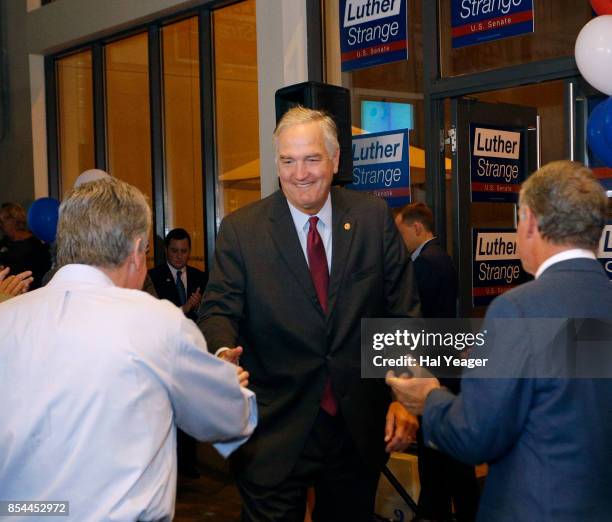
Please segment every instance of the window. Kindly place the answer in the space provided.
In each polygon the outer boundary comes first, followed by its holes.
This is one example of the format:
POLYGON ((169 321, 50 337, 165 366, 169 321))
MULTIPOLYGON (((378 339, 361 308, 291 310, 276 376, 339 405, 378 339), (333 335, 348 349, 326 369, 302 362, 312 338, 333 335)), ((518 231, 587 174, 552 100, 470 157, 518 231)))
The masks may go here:
POLYGON ((165 26, 162 30, 163 79, 164 136, 165 176, 166 180, 164 193, 165 209, 165 233, 176 227, 185 228, 190 234, 192 242, 191 264, 202 270, 205 268, 205 250, 203 224, 203 176, 208 174, 202 171, 200 113, 200 90, 198 22, 196 16, 186 20, 165 26))
POLYGON ((83 171, 94 167, 94 156, 92 62, 91 51, 88 50, 61 58, 56 63, 58 123, 60 150, 60 193, 64 193, 71 189, 78 175, 83 171))
POLYGON ((257 71, 257 49, 255 7, 255 0, 250 0, 219 9, 213 12, 215 95, 215 116, 217 148, 217 170, 218 174, 217 197, 217 222, 225 215, 250 202, 260 199, 258 94, 257 71))

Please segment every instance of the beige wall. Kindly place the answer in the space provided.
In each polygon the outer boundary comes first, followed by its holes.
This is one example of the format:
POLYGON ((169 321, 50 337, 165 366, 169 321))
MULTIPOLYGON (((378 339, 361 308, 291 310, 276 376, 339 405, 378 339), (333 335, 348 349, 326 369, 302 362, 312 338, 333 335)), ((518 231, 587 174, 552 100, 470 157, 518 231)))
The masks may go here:
POLYGON ((0 201, 15 201, 25 205, 31 202, 34 195, 32 132, 30 102, 29 64, 23 29, 26 18, 25 2, 17 1, 0 1, 0 32, 1 44, 6 51, 1 76, 0 94, 2 98, 0 132, 0 201))

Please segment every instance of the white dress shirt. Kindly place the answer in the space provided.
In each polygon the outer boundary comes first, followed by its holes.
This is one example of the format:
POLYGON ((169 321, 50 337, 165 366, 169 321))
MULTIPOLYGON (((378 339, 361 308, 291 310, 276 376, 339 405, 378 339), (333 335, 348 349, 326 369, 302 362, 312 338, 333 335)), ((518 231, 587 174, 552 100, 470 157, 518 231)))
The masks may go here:
POLYGON ((176 486, 176 425, 199 440, 224 441, 216 448, 226 455, 247 439, 256 424, 256 408, 253 393, 239 387, 235 367, 208 354, 204 338, 198 328, 168 301, 158 300, 141 291, 116 287, 102 271, 86 265, 69 265, 61 268, 47 286, 0 304, 0 500, 68 500, 71 520, 83 522, 154 520, 173 518, 176 486))
POLYGON ((564 251, 554 255, 545 260, 539 267, 535 275, 536 280, 543 272, 552 265, 562 261, 579 258, 596 259, 595 255, 592 251, 585 249, 579 249, 577 248, 564 251))
MULTIPOLYGON (((186 294, 187 292, 188 285, 187 282, 187 266, 186 266, 179 270, 181 270, 181 280, 183 283, 185 290, 186 294)), ((178 270, 169 263, 167 263, 167 265, 172 275, 172 278, 175 285, 176 285, 177 275, 178 270)), ((186 297, 189 298, 188 294, 186 297)))
POLYGON ((331 196, 328 194, 326 201, 323 206, 317 214, 311 215, 302 212, 295 207, 287 200, 290 211, 307 264, 308 264, 307 247, 307 237, 310 226, 309 219, 315 216, 319 218, 317 225, 317 229, 321 237, 324 246, 327 259, 328 270, 331 274, 332 244, 332 213, 331 196))

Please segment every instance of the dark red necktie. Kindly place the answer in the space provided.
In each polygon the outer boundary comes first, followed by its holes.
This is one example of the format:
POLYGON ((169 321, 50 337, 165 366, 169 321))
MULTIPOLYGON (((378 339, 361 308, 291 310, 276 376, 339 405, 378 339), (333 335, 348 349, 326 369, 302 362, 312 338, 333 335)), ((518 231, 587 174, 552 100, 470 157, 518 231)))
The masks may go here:
MULTIPOLYGON (((307 237, 307 254, 309 267, 312 279, 319 302, 325 313, 327 313, 327 304, 329 280, 329 272, 325 250, 322 239, 317 229, 318 217, 314 216, 309 219, 309 229, 307 237)), ((328 376, 320 404, 322 409, 331 416, 337 415, 338 406, 331 387, 331 382, 328 376)))

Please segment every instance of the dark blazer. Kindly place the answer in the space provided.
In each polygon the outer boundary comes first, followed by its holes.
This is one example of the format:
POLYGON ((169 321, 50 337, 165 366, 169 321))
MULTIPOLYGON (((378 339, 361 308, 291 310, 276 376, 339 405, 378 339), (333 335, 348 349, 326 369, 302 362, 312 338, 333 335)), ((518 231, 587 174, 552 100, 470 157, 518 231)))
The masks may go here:
MULTIPOLYGON (((176 283, 166 262, 149 270, 149 275, 153 283, 157 296, 161 299, 166 299, 180 307, 179 295, 176 287, 176 283)), ((207 282, 207 274, 196 268, 187 265, 187 285, 186 294, 187 298, 200 287, 200 292, 204 292, 207 282)), ((197 320, 197 309, 190 311, 187 315, 190 319, 197 320)))
POLYGON ((457 282, 457 274, 450 257, 441 247, 438 240, 434 238, 425 244, 419 255, 414 262, 414 270, 420 298, 422 315, 426 318, 451 318, 456 316, 457 282))
POLYGON ((417 315, 419 310, 412 266, 385 202, 379 198, 333 187, 331 194, 332 208, 332 261, 328 297, 328 314, 324 313, 318 301, 308 268, 285 197, 281 191, 227 216, 221 224, 209 283, 201 306, 199 323, 212 350, 225 346, 243 345, 244 351, 240 362, 250 373, 250 386, 257 395, 259 422, 255 433, 233 458, 232 466, 247 479, 264 486, 275 486, 289 474, 303 447, 320 407, 320 401, 328 374, 342 415, 367 466, 377 472, 385 458, 383 438, 386 411, 390 400, 390 393, 383 380, 360 379, 360 318, 417 315))
MULTIPOLYGON (((489 462, 489 471, 479 509, 478 520, 500 522, 522 520, 564 522, 609 520, 612 510, 612 379, 544 379, 522 378, 464 379, 459 397, 437 389, 428 396, 423 421, 424 439, 457 458, 472 463, 489 462)), ((524 284, 496 298, 487 311, 486 321, 501 318, 612 318, 612 287, 599 262, 589 259, 573 259, 560 262, 546 269, 539 279, 524 284)), ((543 326, 529 330, 535 321, 524 321, 524 328, 508 328, 503 340, 503 363, 506 368, 523 364, 529 369, 541 354, 544 343, 536 341, 543 326)))

